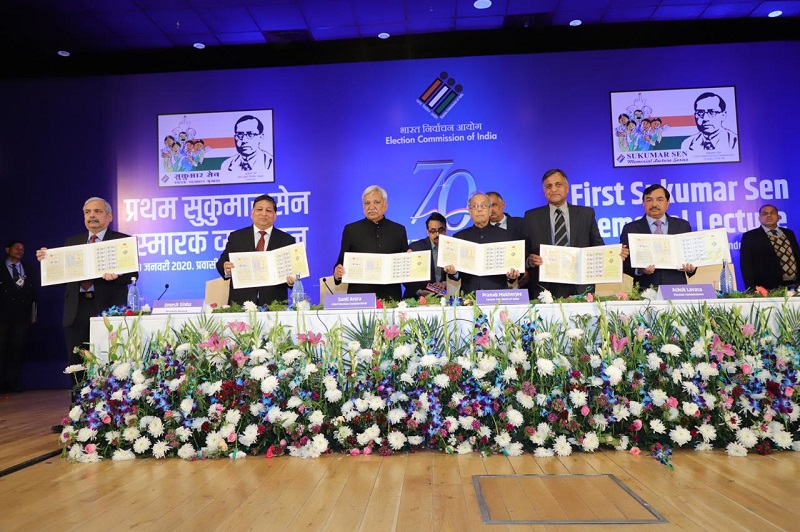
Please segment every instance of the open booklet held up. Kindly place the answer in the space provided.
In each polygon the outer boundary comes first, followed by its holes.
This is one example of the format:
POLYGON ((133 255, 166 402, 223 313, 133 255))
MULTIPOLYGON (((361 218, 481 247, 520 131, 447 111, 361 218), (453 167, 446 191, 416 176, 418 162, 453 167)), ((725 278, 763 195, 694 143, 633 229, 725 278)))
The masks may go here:
POLYGON ((231 270, 231 279, 234 289, 263 286, 273 286, 285 283, 288 276, 293 276, 299 273, 303 277, 310 275, 305 246, 302 241, 288 246, 266 251, 241 252, 229 254, 229 260, 235 265, 231 270))
POLYGON ((46 286, 98 278, 107 273, 114 273, 118 274, 139 271, 138 255, 138 246, 136 236, 123 238, 110 240, 88 244, 47 249, 46 257, 40 262, 41 270, 41 285, 46 286))
POLYGON ((547 245, 540 245, 540 255, 543 261, 540 267, 539 276, 539 281, 572 284, 589 284, 616 283, 622 281, 622 272, 621 244, 615 244, 583 248, 547 245))
POLYGON ((722 264, 724 260, 731 261, 727 232, 724 228, 676 234, 663 235, 630 233, 629 238, 630 259, 632 268, 645 268, 652 265, 660 269, 679 269, 685 264, 691 264, 696 267, 709 265, 722 264))
POLYGON ((431 251, 426 251, 386 254, 346 252, 344 256, 344 263, 345 273, 341 282, 363 284, 376 284, 381 285, 425 281, 430 280, 430 273, 431 251))
POLYGON ((481 244, 442 235, 439 238, 439 249, 437 261, 437 266, 442 267, 453 265, 457 271, 480 276, 505 274, 512 269, 522 272, 525 268, 525 244, 523 240, 481 244))

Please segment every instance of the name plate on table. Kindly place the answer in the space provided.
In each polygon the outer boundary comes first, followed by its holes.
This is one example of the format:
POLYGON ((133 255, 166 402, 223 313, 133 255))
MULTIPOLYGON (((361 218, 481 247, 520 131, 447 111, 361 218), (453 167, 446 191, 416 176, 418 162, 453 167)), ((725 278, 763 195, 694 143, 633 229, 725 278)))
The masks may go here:
POLYGON ((359 293, 357 294, 326 294, 324 300, 324 309, 376 309, 376 297, 375 293, 359 293))
POLYGON ((476 303, 480 305, 509 304, 524 304, 526 305, 530 303, 528 290, 524 289, 499 289, 495 290, 476 290, 476 303))
POLYGON ((186 299, 184 300, 163 300, 155 301, 152 308, 152 314, 179 314, 198 313, 202 312, 204 304, 204 299, 186 299))
POLYGON ((659 298, 665 300, 685 300, 708 299, 716 299, 718 295, 711 284, 688 284, 686 285, 661 285, 659 288, 659 298))

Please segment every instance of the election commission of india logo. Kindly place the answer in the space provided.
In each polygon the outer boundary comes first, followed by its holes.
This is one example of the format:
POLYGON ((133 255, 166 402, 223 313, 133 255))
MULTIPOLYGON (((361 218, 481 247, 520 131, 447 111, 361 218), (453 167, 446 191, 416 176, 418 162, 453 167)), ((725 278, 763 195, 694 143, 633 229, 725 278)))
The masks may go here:
POLYGON ((418 97, 417 102, 430 114, 438 118, 444 117, 456 104, 463 97, 463 86, 457 83, 455 78, 449 76, 447 72, 442 71, 427 87, 422 94, 418 97))

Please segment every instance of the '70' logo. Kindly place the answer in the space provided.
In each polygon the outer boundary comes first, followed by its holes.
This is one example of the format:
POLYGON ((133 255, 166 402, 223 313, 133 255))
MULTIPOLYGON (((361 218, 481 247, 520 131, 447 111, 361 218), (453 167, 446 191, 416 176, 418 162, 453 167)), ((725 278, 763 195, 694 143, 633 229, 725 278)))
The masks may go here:
POLYGON ((414 174, 427 171, 437 172, 435 181, 411 218, 412 225, 419 219, 425 220, 432 212, 438 212, 447 218, 448 231, 456 231, 461 229, 469 223, 470 219, 466 205, 468 199, 477 189, 473 175, 466 170, 460 169, 449 172, 454 163, 451 159, 440 161, 418 161, 414 169, 414 174), (457 203, 461 206, 448 212, 448 197, 452 187, 460 178, 464 178, 467 194, 464 200, 457 203), (456 221, 451 223, 451 217, 456 221), (434 198, 438 191, 438 198, 434 198))

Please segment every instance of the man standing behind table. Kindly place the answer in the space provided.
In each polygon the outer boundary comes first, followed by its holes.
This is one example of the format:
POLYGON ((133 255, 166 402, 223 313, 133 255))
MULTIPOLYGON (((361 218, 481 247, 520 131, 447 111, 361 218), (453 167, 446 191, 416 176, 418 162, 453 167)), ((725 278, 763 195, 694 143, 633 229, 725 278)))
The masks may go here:
POLYGON ((443 292, 446 291, 446 283, 445 274, 442 268, 437 265, 439 236, 447 233, 446 218, 438 212, 433 212, 426 221, 426 229, 428 237, 412 242, 409 247, 409 251, 415 252, 428 250, 431 251, 431 259, 430 276, 428 280, 423 282, 406 283, 405 286, 404 298, 415 298, 432 294, 433 292, 427 289, 428 285, 433 284, 439 287, 443 292))
MULTIPOLYGON (((277 216, 277 208, 275 200, 269 195, 260 195, 254 199, 250 213, 253 225, 231 232, 228 238, 225 250, 218 260, 216 266, 218 271, 223 278, 229 279, 234 265, 229 259, 229 253, 263 251, 268 251, 291 245, 296 242, 294 237, 273 226, 277 216)), ((258 305, 267 305, 276 301, 288 301, 288 288, 294 284, 294 276, 287 276, 287 282, 273 286, 264 286, 241 288, 232 287, 229 291, 228 304, 235 303, 241 305, 248 300, 258 305)))
MULTIPOLYGON (((90 336, 90 318, 99 315, 105 310, 113 306, 124 306, 127 301, 127 286, 133 277, 138 277, 138 272, 127 273, 123 275, 113 272, 107 272, 95 279, 67 283, 63 317, 63 324, 68 356, 68 365, 82 364, 82 357, 74 349, 87 346, 90 336)), ((83 208, 84 223, 87 230, 68 238, 64 245, 71 246, 102 242, 131 236, 108 228, 113 219, 112 207, 104 198, 92 197, 85 201, 83 208)), ((40 262, 46 258, 47 248, 42 247, 35 254, 40 262)), ((81 383, 86 375, 83 371, 74 373, 75 382, 81 383)), ((53 426, 54 432, 59 426, 53 426)))
MULTIPOLYGON (((336 284, 340 283, 345 273, 344 262, 344 256, 346 252, 370 253, 382 253, 386 254, 406 252, 408 248, 408 241, 405 227, 384 217, 388 207, 388 195, 384 189, 375 185, 366 188, 362 194, 363 211, 366 218, 346 225, 343 230, 340 250, 334 270, 334 279, 336 284)), ((348 288, 348 293, 375 293, 377 298, 384 299, 401 300, 402 293, 400 284, 379 285, 375 284, 359 284, 349 283, 348 288)))
POLYGON ((489 222, 493 225, 497 226, 508 231, 510 240, 524 240, 524 218, 520 217, 507 215, 504 211, 506 203, 498 192, 491 191, 486 193, 490 201, 490 205, 489 222))
MULTIPOLYGON (((480 244, 485 244, 511 241, 508 231, 489 223, 489 209, 490 199, 485 193, 478 192, 469 197, 468 208, 473 225, 454 234, 453 237, 480 244)), ((457 271, 454 265, 446 265, 444 271, 454 280, 461 280, 461 291, 465 294, 470 294, 478 290, 487 290, 511 288, 516 285, 520 272, 512 268, 504 275, 493 275, 479 276, 457 271)))
MULTIPOLYGON (((643 192, 643 205, 646 214, 640 218, 626 224, 623 228, 620 238, 621 243, 627 247, 629 243, 629 234, 678 234, 687 233, 692 231, 690 224, 683 219, 667 215, 666 212, 669 206, 670 194, 668 190, 659 184, 654 184, 647 187, 643 192)), ((657 269, 652 264, 645 268, 633 268, 628 257, 623 264, 623 272, 632 276, 634 281, 643 289, 665 285, 687 284, 686 276, 694 276, 696 269, 691 263, 684 264, 676 270, 666 269, 657 269)))
POLYGON ((12 240, 5 245, 6 256, 3 268, 0 268, 0 392, 21 392, 20 377, 23 359, 31 325, 35 320, 35 309, 36 289, 38 285, 37 270, 29 265, 22 262, 25 250, 24 243, 18 240, 12 240))
POLYGON ((785 286, 798 285, 798 259, 800 259, 800 248, 794 232, 787 228, 778 228, 781 217, 776 207, 770 204, 764 204, 759 211, 759 218, 761 226, 743 234, 741 239, 740 260, 740 268, 745 286, 747 290, 754 290, 757 285, 769 290, 785 286))
MULTIPOLYGON (((594 209, 567 203, 569 185, 566 173, 559 169, 550 169, 544 173, 542 180, 543 192, 549 204, 526 211, 524 218, 524 232, 526 243, 527 262, 530 277, 529 292, 531 300, 537 298, 543 289, 549 290, 554 298, 563 298, 584 293, 592 289, 592 285, 579 285, 549 282, 539 282, 540 267, 543 262, 540 253, 540 245, 560 245, 581 248, 605 245, 604 241, 599 231, 594 209)), ((627 249, 622 249, 623 258, 627 256, 627 249)))

